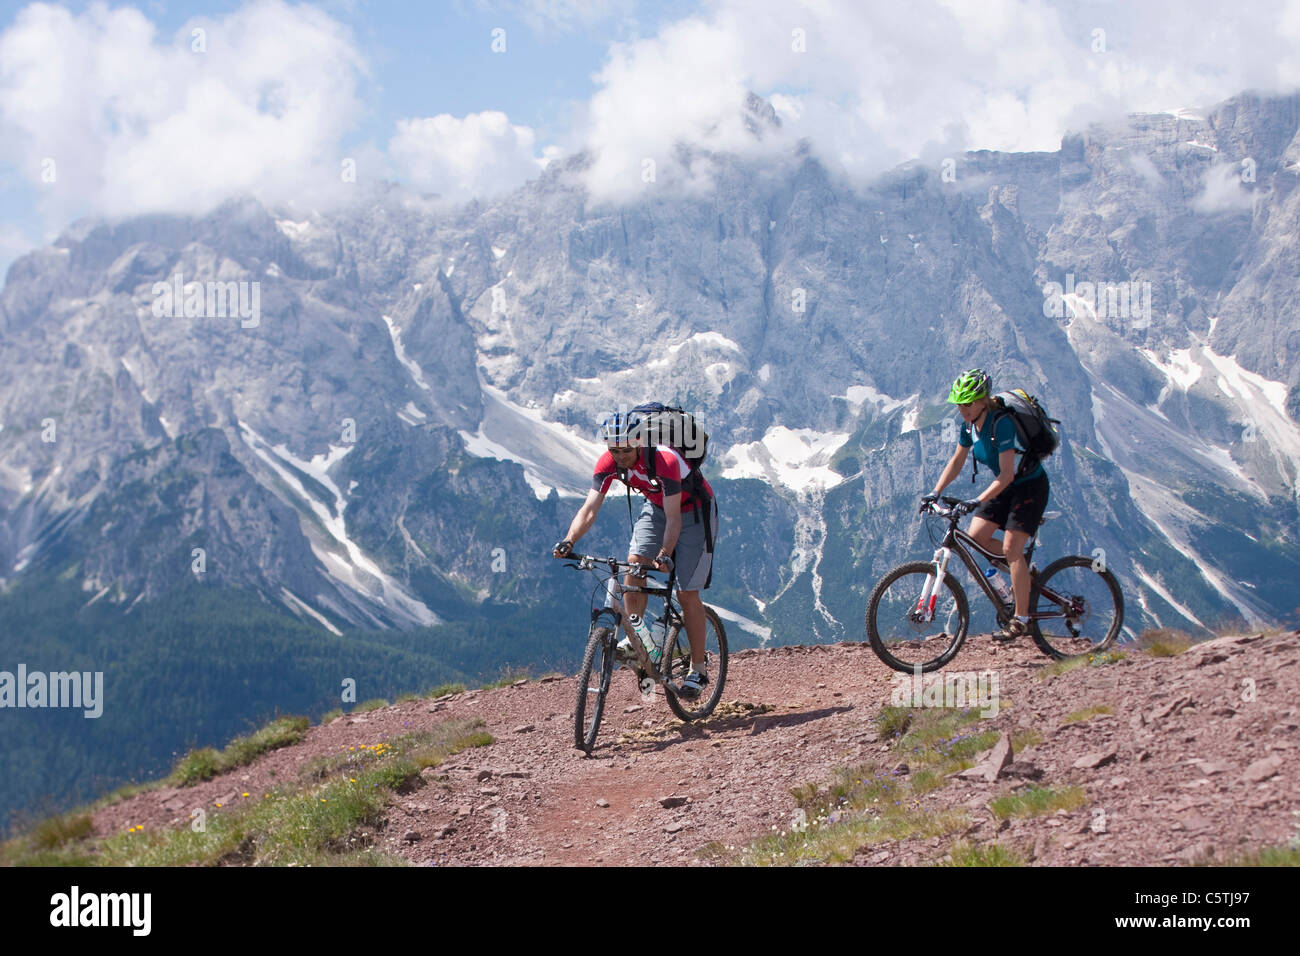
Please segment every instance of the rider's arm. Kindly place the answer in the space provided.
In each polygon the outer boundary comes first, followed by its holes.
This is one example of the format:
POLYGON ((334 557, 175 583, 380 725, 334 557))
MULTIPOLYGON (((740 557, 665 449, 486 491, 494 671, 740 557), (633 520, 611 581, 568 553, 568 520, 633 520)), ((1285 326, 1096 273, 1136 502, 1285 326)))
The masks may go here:
POLYGON ((671 556, 675 548, 681 529, 681 492, 674 494, 665 494, 663 498, 663 509, 665 517, 665 529, 661 549, 661 553, 671 556))
POLYGON ((969 454, 970 447, 959 444, 949 462, 946 466, 933 490, 934 495, 940 495, 944 488, 954 480, 960 473, 969 454))
POLYGON ((594 488, 589 491, 586 499, 574 517, 566 535, 566 539, 573 545, 589 531, 596 519, 605 495, 603 491, 594 488))

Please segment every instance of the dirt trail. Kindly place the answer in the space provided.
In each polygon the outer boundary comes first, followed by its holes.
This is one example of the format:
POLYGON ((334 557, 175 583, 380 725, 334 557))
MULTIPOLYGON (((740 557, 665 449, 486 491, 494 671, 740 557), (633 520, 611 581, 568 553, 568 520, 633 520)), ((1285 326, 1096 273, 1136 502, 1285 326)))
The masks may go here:
MULTIPOLYGON (((837 767, 867 765, 888 771, 900 761, 881 739, 874 718, 890 700, 895 678, 863 644, 744 651, 733 656, 722 707, 702 725, 682 725, 659 697, 644 703, 629 673, 616 671, 597 747, 589 759, 573 748, 574 678, 557 679, 486 691, 471 691, 440 702, 414 701, 311 728, 305 740, 196 787, 143 794, 95 813, 96 833, 119 832, 133 825, 184 825, 193 806, 235 805, 299 771, 301 762, 457 718, 482 717, 496 742, 453 756, 436 771, 447 778, 395 799, 377 843, 417 864, 468 865, 707 864, 696 852, 712 842, 739 847, 771 831, 789 829, 797 807, 791 789, 801 783, 830 781, 837 767)), ((1046 680, 1039 672, 1049 662, 1028 642, 1002 649, 985 636, 973 638, 948 671, 992 671, 999 677, 999 713, 979 725, 1009 734, 1032 727, 1042 740, 1019 755, 994 782, 954 777, 924 797, 926 809, 961 809, 969 817, 965 840, 1011 845, 1037 865, 1146 864, 1187 861, 1285 843, 1300 831, 1300 637, 1300 633, 1222 638, 1168 659, 1137 654, 1105 666, 1085 666, 1046 680), (1083 785, 1088 803, 1075 811, 1007 822, 996 821, 986 803, 1032 779, 1045 786, 1083 785), (1100 705, 1113 711, 1079 720, 1076 712, 1100 705)), ((953 843, 951 838, 873 844, 856 857, 858 863, 905 864, 939 861, 953 843)))

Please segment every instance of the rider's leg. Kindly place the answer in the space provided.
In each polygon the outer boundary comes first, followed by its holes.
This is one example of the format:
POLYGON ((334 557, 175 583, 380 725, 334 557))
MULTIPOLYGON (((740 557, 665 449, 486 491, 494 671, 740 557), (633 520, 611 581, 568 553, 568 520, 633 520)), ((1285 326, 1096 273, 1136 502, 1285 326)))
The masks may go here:
MULTIPOLYGON (((662 511, 646 501, 634 525, 628 556, 629 562, 648 566, 652 565, 662 543, 665 524, 662 511)), ((647 595, 640 593, 624 595, 624 602, 629 614, 644 616, 647 604, 647 595)), ((628 587, 645 587, 646 577, 628 572, 623 583, 628 587)))
POLYGON ((1029 614, 1029 594, 1031 583, 1031 577, 1024 552, 1031 535, 1025 531, 1006 530, 1003 537, 1003 554, 1008 563, 1015 600, 1015 613, 1022 618, 1029 614))
MULTIPOLYGON (((643 593, 630 593, 624 595, 624 603, 628 613, 643 617, 647 603, 647 595, 643 593)), ((643 587, 646 582, 645 576, 634 576, 632 572, 625 574, 624 583, 625 587, 643 587)), ((629 554, 627 559, 629 562, 648 566, 652 564, 652 559, 636 554, 629 554)))
POLYGON ((706 633, 707 623, 703 604, 698 591, 678 591, 686 629, 691 648, 692 668, 703 672, 706 664, 706 633))
POLYGON ((995 553, 1001 550, 1000 543, 994 540, 994 533, 999 530, 999 525, 995 522, 983 517, 973 517, 970 523, 968 533, 982 547, 995 553))

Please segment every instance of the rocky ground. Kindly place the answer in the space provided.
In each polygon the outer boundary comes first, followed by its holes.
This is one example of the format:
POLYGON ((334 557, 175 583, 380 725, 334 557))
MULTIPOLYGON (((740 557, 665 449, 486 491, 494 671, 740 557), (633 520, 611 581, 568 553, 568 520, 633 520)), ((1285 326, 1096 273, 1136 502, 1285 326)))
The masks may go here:
MULTIPOLYGON (((689 727, 674 719, 661 697, 643 702, 629 673, 616 672, 597 747, 589 758, 573 748, 574 678, 554 678, 393 706, 311 728, 304 740, 198 786, 145 793, 94 813, 96 834, 185 824, 195 806, 217 814, 295 774, 305 761, 376 743, 450 719, 482 718, 495 743, 461 752, 425 774, 425 786, 395 799, 374 838, 382 848, 420 865, 705 864, 740 858, 708 852, 710 847, 741 848, 799 819, 793 787, 831 782, 838 767, 908 775, 876 720, 897 682, 866 645, 841 644, 740 652, 732 658, 723 704, 711 719, 689 727)), ((870 842, 852 858, 859 865, 938 863, 956 840, 1010 848, 1034 865, 1131 865, 1226 860, 1251 849, 1288 843, 1300 829, 1300 632, 1218 638, 1170 658, 1129 651, 1126 659, 1049 676, 1047 659, 1029 642, 1002 649, 985 636, 973 638, 949 669, 997 674, 998 709, 974 728, 999 732, 998 746, 977 756, 976 766, 918 797, 921 810, 961 812, 961 831, 937 837, 870 842), (1000 819, 987 809, 991 800, 1032 783, 1046 787, 1080 786, 1087 798, 1081 807, 1022 819, 1000 819), (1008 754, 1011 737, 1034 742, 1008 754)))

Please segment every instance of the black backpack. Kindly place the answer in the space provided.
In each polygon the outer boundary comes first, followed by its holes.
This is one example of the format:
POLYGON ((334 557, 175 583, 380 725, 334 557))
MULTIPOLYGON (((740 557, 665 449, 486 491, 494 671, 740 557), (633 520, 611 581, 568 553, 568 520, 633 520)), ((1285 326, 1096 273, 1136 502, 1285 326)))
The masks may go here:
POLYGON ((692 477, 698 476, 700 467, 707 456, 708 435, 698 424, 694 417, 678 406, 669 406, 656 402, 647 402, 632 409, 632 413, 641 416, 637 429, 645 446, 666 445, 677 451, 687 463, 692 477))
MULTIPOLYGON (((688 473, 681 485, 697 504, 694 509, 696 522, 704 521, 708 552, 712 554, 713 546, 709 501, 711 497, 705 488, 701 467, 707 456, 708 436, 693 416, 678 406, 672 406, 657 402, 646 402, 632 409, 632 413, 641 416, 636 432, 643 440, 643 460, 648 477, 653 482, 657 480, 655 456, 651 451, 657 445, 666 445, 679 453, 688 465, 688 473)), ((629 519, 631 523, 630 487, 626 484, 626 469, 619 469, 619 477, 627 489, 629 519)))
MULTIPOLYGON (((997 420, 1005 415, 1010 415, 1016 430, 1018 441, 1025 451, 1017 468, 1016 478, 1026 474, 1037 464, 1054 452, 1060 445, 1059 433, 1055 426, 1061 424, 1058 419, 1051 418, 1039 400, 1022 389, 1015 389, 995 394, 992 401, 995 426, 997 420)), ((978 471, 978 463, 974 464, 972 482, 978 471)))

